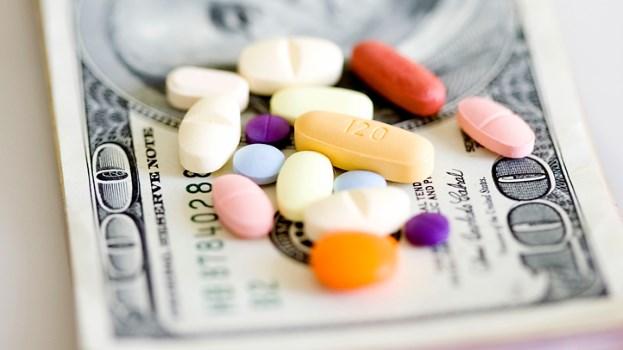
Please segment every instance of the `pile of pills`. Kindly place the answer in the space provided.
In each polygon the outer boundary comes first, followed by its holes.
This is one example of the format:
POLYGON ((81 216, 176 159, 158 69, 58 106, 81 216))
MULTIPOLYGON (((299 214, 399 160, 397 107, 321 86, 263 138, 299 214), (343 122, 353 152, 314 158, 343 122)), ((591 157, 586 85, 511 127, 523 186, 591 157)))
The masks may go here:
MULTIPOLYGON (((338 290, 351 290, 384 280, 392 275, 398 260, 398 243, 392 234, 402 231, 407 241, 416 246, 431 246, 442 244, 448 239, 449 222, 442 214, 425 212, 410 218, 410 201, 405 191, 387 186, 387 182, 410 183, 423 180, 432 174, 434 165, 434 147, 428 140, 414 133, 374 120, 372 99, 360 92, 331 86, 341 78, 345 58, 338 46, 325 39, 306 37, 287 37, 259 41, 245 48, 239 57, 238 73, 194 67, 179 67, 167 76, 167 99, 174 108, 188 110, 179 128, 179 158, 184 169, 197 173, 211 173, 221 168, 232 158, 234 173, 220 176, 213 183, 214 207, 223 226, 237 237, 247 239, 265 237, 272 230, 275 207, 261 186, 276 183, 276 202, 280 214, 292 221, 303 222, 306 234, 314 242, 310 255, 310 265, 318 281, 326 287, 338 290), (241 113, 247 106, 250 93, 270 97, 270 114, 256 115, 245 124, 244 133, 248 145, 239 148, 241 133, 241 113), (281 149, 289 144, 293 132, 296 152, 286 158, 281 149), (334 179, 334 167, 347 171, 334 179)), ((436 115, 445 103, 446 89, 442 81, 425 67, 403 56, 393 48, 377 41, 364 41, 354 47, 348 67, 370 88, 399 107, 420 117, 436 115)), ((531 153, 534 146, 534 133, 522 119, 500 104, 483 97, 469 97, 458 103, 457 121, 465 132, 485 147, 506 157, 523 157, 531 153)))

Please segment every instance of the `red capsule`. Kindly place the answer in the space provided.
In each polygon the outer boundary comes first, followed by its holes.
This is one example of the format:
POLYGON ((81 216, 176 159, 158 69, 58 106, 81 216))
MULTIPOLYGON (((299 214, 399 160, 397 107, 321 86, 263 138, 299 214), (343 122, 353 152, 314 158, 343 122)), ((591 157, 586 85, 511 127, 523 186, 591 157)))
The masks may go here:
POLYGON ((383 43, 376 41, 362 41, 354 47, 351 58, 350 66, 357 76, 377 92, 403 109, 422 117, 435 115, 442 108, 446 98, 446 88, 441 80, 425 67, 403 56, 393 48, 383 43))

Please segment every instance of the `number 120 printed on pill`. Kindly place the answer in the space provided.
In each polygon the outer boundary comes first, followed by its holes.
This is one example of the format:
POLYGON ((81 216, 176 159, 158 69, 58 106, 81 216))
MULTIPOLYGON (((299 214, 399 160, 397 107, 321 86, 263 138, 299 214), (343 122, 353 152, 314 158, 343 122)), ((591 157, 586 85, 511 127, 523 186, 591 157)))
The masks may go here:
POLYGON ((297 150, 310 150, 319 152, 327 156, 335 167, 347 170, 367 170, 376 172, 390 181, 408 183, 422 180, 431 175, 433 170, 434 156, 433 146, 427 139, 407 131, 378 121, 361 119, 341 114, 324 112, 309 112, 298 118, 295 123, 295 145, 297 150))

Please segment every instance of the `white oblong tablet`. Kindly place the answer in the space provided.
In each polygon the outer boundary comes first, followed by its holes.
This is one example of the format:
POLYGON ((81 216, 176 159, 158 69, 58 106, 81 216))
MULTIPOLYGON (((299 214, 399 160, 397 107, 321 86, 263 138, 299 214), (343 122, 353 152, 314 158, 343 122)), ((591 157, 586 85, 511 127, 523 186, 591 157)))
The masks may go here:
POLYGON ((184 110, 188 109, 201 98, 206 97, 214 97, 225 95, 237 101, 240 111, 246 109, 249 99, 249 86, 245 79, 235 73, 221 70, 204 68, 189 66, 183 66, 173 70, 167 75, 166 82, 166 88, 167 100, 173 107, 184 110))
POLYGON ((369 120, 373 118, 373 103, 371 99, 363 93, 353 90, 335 87, 313 86, 307 86, 303 87, 290 87, 278 91, 270 98, 270 110, 271 114, 282 116, 292 123, 300 116, 308 112, 317 111, 338 113, 369 120))
POLYGON ((259 95, 270 95, 280 89, 291 86, 301 86, 318 85, 323 86, 335 84, 341 76, 343 67, 344 57, 340 48, 332 42, 322 38, 304 37, 284 37, 280 38, 269 39, 256 42, 246 47, 241 53, 238 64, 238 71, 248 82, 252 92, 259 95))
POLYGON ((179 155, 181 164, 185 169, 195 173, 208 173, 218 170, 225 164, 236 149, 240 141, 241 131, 240 110, 237 102, 231 98, 223 96, 212 98, 204 98, 200 100, 191 107, 180 124, 178 135, 179 155))
POLYGON ((304 213, 304 226, 306 234, 311 240, 319 240, 325 233, 340 231, 352 231, 368 233, 378 235, 389 235, 399 230, 408 219, 410 214, 410 202, 406 193, 398 188, 387 187, 385 188, 369 188, 338 192, 324 199, 315 202, 307 207, 304 213))

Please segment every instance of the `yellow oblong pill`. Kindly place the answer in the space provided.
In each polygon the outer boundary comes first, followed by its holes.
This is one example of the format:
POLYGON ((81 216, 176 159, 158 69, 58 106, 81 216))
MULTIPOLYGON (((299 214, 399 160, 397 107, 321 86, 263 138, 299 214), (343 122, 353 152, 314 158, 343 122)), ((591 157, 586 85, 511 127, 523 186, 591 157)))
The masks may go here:
POLYGON ((303 221, 304 210, 312 203, 331 195, 333 186, 333 168, 329 159, 325 156, 316 152, 306 151, 304 152, 297 152, 288 157, 284 163, 277 178, 276 189, 277 203, 281 214, 288 219, 294 221, 303 221))
POLYGON ((270 101, 270 113, 283 117, 293 124, 297 117, 311 111, 323 111, 343 114, 365 119, 373 119, 373 103, 369 97, 360 92, 348 89, 335 87, 313 86, 298 86, 280 90, 273 95, 270 101))
POLYGON ((383 176, 388 180, 403 183, 409 183, 423 180, 432 174, 434 163, 434 148, 428 140, 411 132, 378 121, 362 119, 336 113, 322 112, 309 112, 296 119, 295 126, 295 146, 298 151, 315 151, 326 155, 335 167, 347 170, 368 170, 376 172, 383 176))

